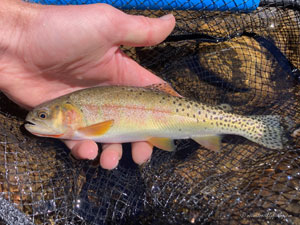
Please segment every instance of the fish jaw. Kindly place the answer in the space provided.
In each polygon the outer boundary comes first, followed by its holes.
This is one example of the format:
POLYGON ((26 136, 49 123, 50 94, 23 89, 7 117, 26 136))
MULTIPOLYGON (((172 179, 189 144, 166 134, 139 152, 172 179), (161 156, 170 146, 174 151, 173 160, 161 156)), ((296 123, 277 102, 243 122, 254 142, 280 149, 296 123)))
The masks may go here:
POLYGON ((33 122, 29 120, 27 120, 24 126, 26 130, 33 134, 37 136, 44 137, 62 138, 64 135, 64 133, 54 131, 50 129, 45 125, 44 126, 38 125, 33 122))

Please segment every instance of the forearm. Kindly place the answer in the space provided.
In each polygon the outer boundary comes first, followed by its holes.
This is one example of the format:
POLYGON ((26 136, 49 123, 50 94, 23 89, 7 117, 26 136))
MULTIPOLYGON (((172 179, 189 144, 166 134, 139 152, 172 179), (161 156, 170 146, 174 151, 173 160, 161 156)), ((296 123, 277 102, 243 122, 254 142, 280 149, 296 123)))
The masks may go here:
POLYGON ((0 42, 1 50, 7 48, 10 44, 19 39, 21 35, 23 30, 25 29, 29 22, 30 18, 34 11, 35 6, 28 3, 26 3, 21 0, 1 0, 0 9, 0 42))
POLYGON ((17 59, 18 61, 18 54, 20 43, 25 41, 24 35, 28 29, 30 22, 38 10, 35 10, 38 6, 28 3, 26 3, 21 0, 1 0, 0 9, 0 90, 5 91, 3 90, 9 88, 5 83, 9 81, 8 77, 11 77, 10 73, 16 68, 12 66, 17 59))

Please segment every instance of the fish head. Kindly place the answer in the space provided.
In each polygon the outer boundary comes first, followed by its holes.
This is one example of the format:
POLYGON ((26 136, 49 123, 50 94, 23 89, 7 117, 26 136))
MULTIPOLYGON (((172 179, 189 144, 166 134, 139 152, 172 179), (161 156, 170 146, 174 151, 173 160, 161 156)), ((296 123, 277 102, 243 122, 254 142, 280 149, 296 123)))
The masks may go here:
POLYGON ((43 104, 35 108, 29 112, 26 118, 25 128, 34 135, 46 137, 61 138, 66 138, 64 139, 72 138, 75 128, 78 124, 78 121, 82 118, 78 118, 79 114, 77 108, 70 103, 67 102, 63 103, 58 103, 54 102, 49 104, 43 104))

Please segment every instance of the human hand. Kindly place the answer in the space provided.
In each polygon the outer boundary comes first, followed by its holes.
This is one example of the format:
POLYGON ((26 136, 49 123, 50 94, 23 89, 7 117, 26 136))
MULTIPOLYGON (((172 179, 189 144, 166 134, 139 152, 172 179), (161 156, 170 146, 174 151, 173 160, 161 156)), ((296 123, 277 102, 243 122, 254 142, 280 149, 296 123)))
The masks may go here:
MULTIPOLYGON (((34 5, 13 0, 3 0, 2 6, 6 9, 8 13, 0 15, 0 28, 6 32, 0 36, 0 89, 11 99, 25 108, 30 109, 43 102, 80 89, 94 86, 112 84, 136 86, 143 86, 163 82, 162 80, 139 65, 133 60, 128 57, 119 49, 119 45, 136 46, 148 46, 157 44, 165 39, 175 26, 175 20, 173 16, 169 15, 160 19, 152 19, 141 16, 128 15, 106 4, 100 4, 76 6, 50 6, 34 5)), ((98 150, 96 143, 90 140, 78 141, 69 141, 64 141, 75 157, 81 159, 93 159, 97 156, 98 150)), ((100 157, 100 164, 103 168, 112 169, 116 167, 122 155, 122 144, 102 144, 103 150, 100 157)), ((139 164, 145 162, 152 155, 152 146, 146 142, 132 143, 132 156, 134 161, 139 164)))

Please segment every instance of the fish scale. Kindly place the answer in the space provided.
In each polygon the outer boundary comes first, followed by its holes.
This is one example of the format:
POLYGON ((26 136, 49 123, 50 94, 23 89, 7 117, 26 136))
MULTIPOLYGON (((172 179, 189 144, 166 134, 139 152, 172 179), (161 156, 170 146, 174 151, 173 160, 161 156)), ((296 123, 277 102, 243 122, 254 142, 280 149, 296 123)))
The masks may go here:
POLYGON ((77 91, 42 104, 29 113, 26 119, 29 123, 25 125, 26 129, 37 135, 76 140, 91 139, 101 143, 119 143, 141 141, 146 141, 164 150, 174 150, 173 139, 185 139, 190 138, 207 148, 215 151, 220 149, 221 135, 230 134, 242 136, 265 147, 273 149, 283 149, 285 133, 281 124, 281 117, 276 115, 246 116, 231 113, 229 105, 212 106, 187 99, 181 96, 167 84, 160 84, 145 87, 107 86, 90 88, 77 91), (42 118, 38 116, 43 114, 47 118, 42 118))

